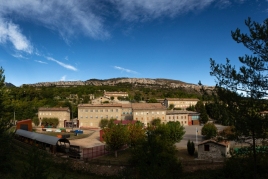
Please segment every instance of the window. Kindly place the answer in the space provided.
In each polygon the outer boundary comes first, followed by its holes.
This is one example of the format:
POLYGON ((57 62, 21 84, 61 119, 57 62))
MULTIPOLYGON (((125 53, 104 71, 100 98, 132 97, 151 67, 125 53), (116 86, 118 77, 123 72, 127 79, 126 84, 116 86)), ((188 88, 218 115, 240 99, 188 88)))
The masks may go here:
POLYGON ((108 112, 108 109, 104 110, 107 112, 108 112))
POLYGON ((116 109, 116 112, 118 112, 118 109, 116 109))
POLYGON ((88 110, 85 110, 85 112, 88 112, 88 110))
POLYGON ((98 118, 98 116, 95 117, 98 118))
POLYGON ((210 145, 206 144, 204 146, 204 151, 209 151, 209 146, 210 145))
POLYGON ((102 108, 100 111, 101 112, 103 112, 102 108))
POLYGON ((98 112, 98 109, 96 109, 95 112, 98 112))
POLYGON ((90 118, 93 118, 93 116, 90 116, 90 118))
POLYGON ((181 119, 183 119, 183 116, 181 116, 181 119))
POLYGON ((92 108, 90 111, 91 112, 93 112, 92 108))

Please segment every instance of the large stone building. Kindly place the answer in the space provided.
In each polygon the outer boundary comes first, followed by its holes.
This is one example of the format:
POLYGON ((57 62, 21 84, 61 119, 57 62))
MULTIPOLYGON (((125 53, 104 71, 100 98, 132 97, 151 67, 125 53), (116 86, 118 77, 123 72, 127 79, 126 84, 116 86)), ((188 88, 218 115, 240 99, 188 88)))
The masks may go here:
POLYGON ((152 121, 153 120, 158 118, 161 119, 162 122, 165 122, 166 113, 166 109, 162 104, 158 103, 134 103, 132 104, 133 114, 133 119, 136 120, 140 121, 146 125, 152 121))
POLYGON ((200 114, 196 112, 192 111, 180 110, 168 110, 166 113, 166 122, 173 121, 178 121, 182 124, 181 125, 187 126, 190 125, 199 125, 199 122, 196 121, 199 121, 199 116, 200 114))
POLYGON ((174 105, 174 108, 185 110, 187 110, 185 109, 191 106, 195 106, 196 104, 199 100, 195 98, 165 98, 164 100, 164 104, 167 109, 171 104, 174 105))
POLYGON ((106 92, 104 89, 104 97, 111 99, 109 98, 114 97, 114 100, 117 100, 118 97, 128 97, 128 93, 126 92, 106 92))
POLYGON ((40 120, 40 124, 42 123, 42 119, 45 118, 58 118, 59 120, 59 125, 56 127, 65 127, 65 122, 70 120, 70 111, 68 107, 52 108, 47 108, 43 107, 38 109, 38 119, 40 120))
POLYGON ((187 125, 195 125, 200 124, 192 121, 199 119, 199 113, 188 111, 175 110, 173 111, 167 110, 166 107, 159 103, 131 103, 127 104, 115 103, 105 103, 101 104, 78 104, 78 117, 79 127, 90 128, 95 128, 99 126, 101 119, 111 119, 111 118, 119 120, 131 120, 140 121, 145 124, 145 126, 153 120, 158 118, 165 123, 171 121, 180 121, 182 125, 186 126, 187 125))
POLYGON ((78 119, 80 124, 79 127, 99 127, 99 126, 101 119, 109 119, 113 118, 119 120, 121 120, 122 108, 122 104, 109 104, 104 103, 106 104, 79 104, 78 107, 78 119))

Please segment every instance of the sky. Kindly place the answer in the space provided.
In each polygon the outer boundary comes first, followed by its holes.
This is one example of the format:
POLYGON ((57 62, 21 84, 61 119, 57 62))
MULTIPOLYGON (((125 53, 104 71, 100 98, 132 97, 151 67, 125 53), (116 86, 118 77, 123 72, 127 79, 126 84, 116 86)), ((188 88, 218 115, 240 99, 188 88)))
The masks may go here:
POLYGON ((227 58, 238 68, 240 64, 238 60, 239 56, 252 53, 242 45, 235 42, 230 33, 238 28, 243 32, 249 32, 244 22, 249 17, 254 21, 261 23, 268 17, 268 0, 78 0, 22 0, 0 0, 0 66, 4 69, 5 81, 18 86, 42 82, 71 81, 95 79, 107 79, 120 77, 137 78, 162 78, 178 80, 190 83, 196 84, 200 81, 205 85, 215 86, 215 77, 210 76, 210 57, 218 63, 225 63, 227 58))

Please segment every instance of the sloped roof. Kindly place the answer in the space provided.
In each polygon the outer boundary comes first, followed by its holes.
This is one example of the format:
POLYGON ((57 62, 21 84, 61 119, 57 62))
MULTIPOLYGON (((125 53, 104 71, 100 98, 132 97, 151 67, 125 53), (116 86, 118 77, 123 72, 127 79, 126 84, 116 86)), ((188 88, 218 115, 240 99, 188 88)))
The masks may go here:
POLYGON ((195 98, 165 98, 165 100, 172 101, 199 101, 199 99, 195 98))
POLYGON ((151 109, 160 110, 158 109, 165 110, 166 108, 166 107, 159 103, 132 103, 132 106, 133 110, 147 109, 151 109))
POLYGON ((214 143, 225 147, 230 143, 228 141, 216 142, 215 140, 209 139, 210 140, 206 140, 198 144, 198 146, 203 144, 210 143, 214 143))
POLYGON ((122 107, 122 104, 118 103, 106 103, 102 104, 79 104, 78 107, 122 107))
POLYGON ((42 107, 37 110, 39 111, 65 111, 69 112, 69 107, 65 107, 51 108, 42 107))
POLYGON ((168 115, 177 114, 182 114, 195 115, 199 115, 199 113, 194 111, 180 110, 167 110, 166 114, 168 115))
POLYGON ((31 132, 24 130, 19 129, 17 130, 16 130, 15 134, 17 134, 24 137, 34 140, 48 144, 52 145, 56 145, 58 141, 62 141, 70 143, 68 139, 60 139, 56 137, 43 134, 35 133, 36 132, 31 132))

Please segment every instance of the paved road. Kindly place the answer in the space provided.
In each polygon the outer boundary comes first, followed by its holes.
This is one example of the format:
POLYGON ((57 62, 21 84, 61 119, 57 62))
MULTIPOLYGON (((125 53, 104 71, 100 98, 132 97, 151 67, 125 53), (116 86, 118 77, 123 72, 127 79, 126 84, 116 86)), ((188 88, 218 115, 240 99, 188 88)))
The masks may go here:
MULTIPOLYGON (((181 141, 178 143, 176 143, 176 147, 179 148, 187 148, 187 144, 188 140, 192 141, 197 145, 201 142, 205 140, 203 136, 201 134, 201 130, 203 126, 197 125, 193 125, 195 126, 185 126, 185 130, 186 132, 184 136, 183 137, 182 141, 181 141)), ((218 130, 219 131, 220 131, 226 127, 227 126, 217 125, 216 126, 218 130)))
MULTIPOLYGON (((93 132, 89 137, 80 139, 72 140, 70 140, 71 145, 77 145, 81 147, 82 148, 89 148, 97 146, 104 145, 104 143, 100 142, 100 135, 99 130, 101 129, 97 129, 95 130, 91 130, 88 132, 93 132)), ((86 134, 86 130, 84 130, 85 132, 86 134)))

